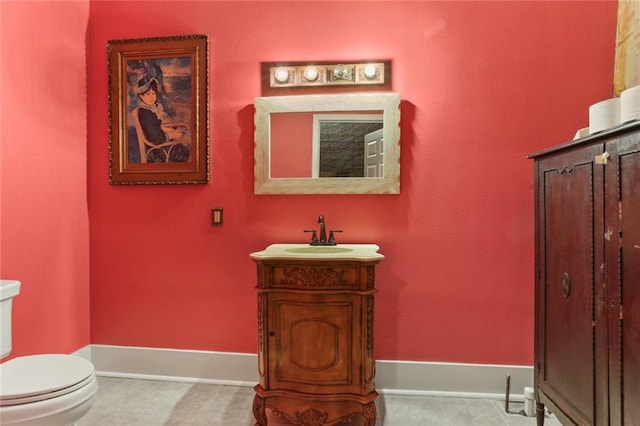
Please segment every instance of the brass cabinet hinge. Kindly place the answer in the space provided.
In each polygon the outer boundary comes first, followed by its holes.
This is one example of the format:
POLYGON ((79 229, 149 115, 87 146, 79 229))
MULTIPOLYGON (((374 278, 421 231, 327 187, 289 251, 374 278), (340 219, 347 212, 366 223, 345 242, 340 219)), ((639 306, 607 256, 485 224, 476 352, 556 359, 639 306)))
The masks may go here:
POLYGON ((607 165, 608 161, 609 157, 610 159, 610 155, 609 153, 605 151, 604 153, 595 156, 595 163, 598 164, 607 165))

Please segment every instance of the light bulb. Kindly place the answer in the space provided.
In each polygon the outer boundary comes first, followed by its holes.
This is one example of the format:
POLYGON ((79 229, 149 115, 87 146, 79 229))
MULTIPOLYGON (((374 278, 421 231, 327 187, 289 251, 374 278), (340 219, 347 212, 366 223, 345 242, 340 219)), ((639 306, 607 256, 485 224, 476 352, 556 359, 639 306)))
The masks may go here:
POLYGON ((370 80, 374 78, 376 75, 376 66, 372 64, 367 64, 364 69, 364 74, 366 78, 370 80))
POLYGON ((317 80, 319 74, 317 68, 314 66, 307 66, 304 71, 304 75, 305 79, 309 81, 313 81, 317 80))
POLYGON ((283 84, 281 83, 286 83, 289 79, 289 71, 285 68, 277 68, 274 73, 274 77, 277 82, 283 84))

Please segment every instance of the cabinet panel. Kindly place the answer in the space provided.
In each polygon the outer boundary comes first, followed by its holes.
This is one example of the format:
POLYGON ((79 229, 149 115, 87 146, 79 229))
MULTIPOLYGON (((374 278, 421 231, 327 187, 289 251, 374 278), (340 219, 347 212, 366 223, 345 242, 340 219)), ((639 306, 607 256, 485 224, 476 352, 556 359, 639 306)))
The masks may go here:
POLYGON ((622 197, 621 202, 623 215, 621 219, 622 239, 622 260, 623 266, 621 276, 622 295, 621 299, 623 316, 622 323, 623 393, 623 425, 640 425, 640 223, 638 219, 640 215, 640 153, 635 146, 637 151, 621 156, 621 189, 622 197))
POLYGON ((595 362, 595 316, 596 284, 594 212, 601 199, 595 191, 598 186, 593 162, 596 155, 601 153, 602 147, 595 147, 587 152, 579 151, 557 157, 540 165, 541 193, 540 201, 544 209, 541 218, 543 261, 541 272, 541 290, 544 295, 544 307, 542 315, 543 384, 549 393, 560 395, 583 420, 593 423, 595 408, 595 377, 593 373, 595 362))
POLYGON ((270 366, 270 389, 284 388, 304 392, 323 393, 354 392, 359 389, 353 389, 354 383, 353 359, 358 359, 360 355, 358 346, 353 345, 354 336, 360 336, 356 323, 351 318, 360 316, 360 297, 337 295, 313 295, 299 294, 294 297, 271 292, 269 307, 270 315, 269 319, 270 335, 268 351, 272 354, 270 366))
POLYGON ((611 253, 607 260, 611 316, 611 378, 612 424, 631 425, 640 424, 640 364, 640 314, 638 313, 640 304, 640 225, 638 218, 640 214, 640 143, 637 138, 624 138, 607 147, 615 160, 607 171, 607 181, 611 183, 612 200, 608 203, 607 218, 607 227, 612 230, 612 237, 607 243, 612 248, 606 252, 611 253))

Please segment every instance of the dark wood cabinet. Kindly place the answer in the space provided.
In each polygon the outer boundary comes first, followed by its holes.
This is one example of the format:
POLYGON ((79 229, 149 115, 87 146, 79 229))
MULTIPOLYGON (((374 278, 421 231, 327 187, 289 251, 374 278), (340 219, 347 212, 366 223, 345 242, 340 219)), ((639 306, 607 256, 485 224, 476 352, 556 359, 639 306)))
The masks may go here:
POLYGON ((531 155, 535 162, 535 223, 536 227, 535 310, 535 384, 538 424, 543 425, 543 410, 546 405, 564 424, 640 426, 640 123, 635 122, 531 155))
POLYGON ((258 360, 259 382, 255 387, 253 410, 258 425, 290 424, 311 426, 332 425, 374 425, 376 421, 375 401, 378 396, 374 386, 375 364, 373 348, 374 297, 375 291, 375 266, 383 257, 375 249, 362 258, 319 258, 294 256, 288 258, 275 255, 251 256, 257 264, 258 321, 258 360))

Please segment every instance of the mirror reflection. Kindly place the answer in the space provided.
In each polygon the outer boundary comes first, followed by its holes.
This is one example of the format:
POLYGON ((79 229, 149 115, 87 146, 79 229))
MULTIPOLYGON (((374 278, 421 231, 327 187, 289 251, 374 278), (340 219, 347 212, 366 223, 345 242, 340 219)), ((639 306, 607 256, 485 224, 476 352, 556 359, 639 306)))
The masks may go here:
POLYGON ((259 194, 307 194, 354 193, 399 194, 399 142, 400 96, 396 93, 364 93, 360 94, 286 96, 255 98, 255 182, 254 193, 259 194))
POLYGON ((383 139, 383 111, 372 111, 368 113, 359 113, 332 111, 319 113, 311 112, 289 113, 275 113, 271 115, 270 144, 271 159, 270 164, 270 178, 378 177, 383 177, 383 158, 384 154, 383 139))

